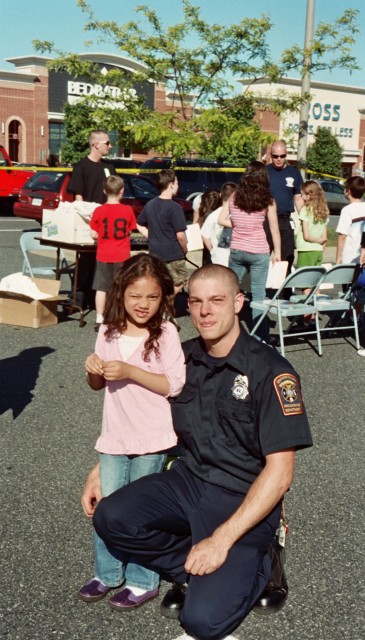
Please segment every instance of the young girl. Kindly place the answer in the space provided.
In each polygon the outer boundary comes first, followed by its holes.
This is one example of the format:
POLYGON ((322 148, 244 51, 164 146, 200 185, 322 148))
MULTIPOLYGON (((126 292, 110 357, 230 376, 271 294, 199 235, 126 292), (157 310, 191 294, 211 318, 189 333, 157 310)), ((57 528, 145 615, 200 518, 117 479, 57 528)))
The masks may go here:
MULTIPOLYGON (((168 397, 178 395, 185 382, 184 357, 175 325, 163 319, 173 315, 173 282, 164 263, 158 259, 146 254, 140 254, 127 260, 116 275, 106 298, 103 324, 99 330, 94 353, 87 358, 85 363, 87 382, 93 390, 105 389, 102 430, 95 446, 100 455, 100 473, 103 497, 143 476, 162 471, 166 458, 166 451, 176 445, 177 440, 173 428, 168 397)), ((112 589, 124 583, 123 589, 115 594, 109 601, 112 607, 122 611, 136 607, 157 596, 159 589, 159 575, 131 562, 124 566, 110 554, 101 539, 94 533, 95 560, 94 565, 94 578, 85 583, 79 592, 80 598, 87 602, 94 602, 101 599, 112 589)))
MULTIPOLYGON (((197 222, 201 229, 209 214, 217 209, 221 204, 221 197, 219 192, 215 189, 211 189, 206 190, 201 196, 201 199, 199 208, 197 212, 194 212, 193 221, 195 223, 197 222)), ((210 254, 210 250, 207 248, 206 244, 204 244, 202 256, 202 264, 208 264, 212 262, 210 254)))
POLYGON ((299 215, 299 219, 301 222, 296 239, 296 244, 298 253, 297 268, 308 266, 314 266, 321 265, 323 261, 323 248, 327 241, 327 226, 329 219, 329 213, 323 189, 315 180, 309 180, 302 185, 301 193, 304 204, 299 215))
MULTIPOLYGON (((302 184, 301 194, 304 204, 299 214, 299 219, 301 223, 296 238, 296 245, 298 253, 297 264, 297 268, 308 266, 314 266, 321 265, 323 261, 323 249, 327 241, 327 227, 329 219, 329 212, 323 189, 315 180, 309 180, 302 184)), ((305 315, 302 322, 308 328, 314 321, 314 316, 305 315)), ((303 291, 306 295, 311 290, 307 289, 303 291)))
MULTIPOLYGON (((274 248, 271 261, 280 261, 280 255, 281 245, 276 206, 270 192, 270 186, 266 166, 258 161, 252 161, 247 167, 240 179, 236 190, 229 200, 223 205, 221 214, 218 219, 218 223, 225 227, 232 227, 232 238, 228 265, 237 275, 240 282, 246 273, 250 272, 252 301, 262 302, 265 297, 265 289, 270 262, 270 248, 265 229, 267 222, 271 233, 274 248)), ((258 337, 267 342, 269 338, 269 328, 267 322, 263 322, 257 333, 258 337)), ((253 325, 262 312, 253 309, 252 313, 253 325)))

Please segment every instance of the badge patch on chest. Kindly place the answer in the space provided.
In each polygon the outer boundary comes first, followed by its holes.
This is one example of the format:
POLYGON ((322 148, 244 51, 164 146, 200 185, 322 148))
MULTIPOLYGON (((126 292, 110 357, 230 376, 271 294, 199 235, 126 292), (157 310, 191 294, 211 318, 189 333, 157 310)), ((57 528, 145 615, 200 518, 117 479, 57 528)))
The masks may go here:
POLYGON ((292 415, 298 415, 303 413, 302 399, 301 396, 298 380, 293 374, 281 374, 275 378, 273 383, 280 402, 283 414, 287 416, 292 415))
POLYGON ((248 386, 248 380, 247 376, 243 375, 237 375, 235 379, 234 378, 234 383, 232 389, 232 395, 235 399, 239 400, 243 400, 249 395, 248 386))

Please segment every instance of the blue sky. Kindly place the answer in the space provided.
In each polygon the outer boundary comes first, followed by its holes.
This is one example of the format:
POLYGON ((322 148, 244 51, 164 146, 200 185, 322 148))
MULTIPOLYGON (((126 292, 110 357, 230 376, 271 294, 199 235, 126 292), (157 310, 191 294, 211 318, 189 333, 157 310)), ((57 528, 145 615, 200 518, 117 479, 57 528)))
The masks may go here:
MULTIPOLYGON (((65 51, 80 53, 86 50, 113 53, 119 53, 113 45, 97 43, 95 35, 82 31, 87 17, 77 8, 74 0, 17 0, 13 2, 6 0, 0 0, 1 14, 3 18, 0 42, 0 68, 5 69, 14 68, 4 59, 13 57, 34 54, 32 43, 34 39, 54 41, 56 47, 65 51), (95 43, 87 49, 84 43, 94 37, 95 43)), ((193 4, 201 7, 201 17, 210 22, 229 25, 246 17, 258 17, 264 13, 268 14, 274 25, 268 39, 274 60, 283 49, 295 43, 303 45, 307 4, 305 0, 228 0, 193 0, 193 4)), ((119 23, 134 19, 142 20, 135 12, 137 5, 146 4, 155 10, 166 25, 177 23, 182 16, 182 0, 88 0, 100 20, 115 20, 119 23)), ((365 41, 364 37, 365 23, 365 0, 316 0, 315 23, 322 21, 327 22, 341 15, 346 8, 360 9, 359 20, 362 28, 354 51, 360 66, 365 66, 365 41)), ((313 79, 357 86, 365 86, 365 73, 364 68, 351 74, 347 71, 335 69, 331 72, 321 72, 313 79)))

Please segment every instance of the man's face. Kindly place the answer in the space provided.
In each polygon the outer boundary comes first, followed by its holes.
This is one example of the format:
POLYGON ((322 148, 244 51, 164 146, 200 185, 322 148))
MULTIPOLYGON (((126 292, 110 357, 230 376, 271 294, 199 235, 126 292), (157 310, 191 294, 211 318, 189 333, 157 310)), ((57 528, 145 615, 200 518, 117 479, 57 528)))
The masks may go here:
POLYGON ((93 145, 97 150, 101 156, 103 156, 108 155, 112 145, 109 138, 108 134, 100 134, 97 138, 93 144, 93 145))
POLYGON ((223 351, 221 355, 225 355, 229 352, 237 338, 239 330, 239 325, 237 316, 243 305, 243 294, 233 292, 228 279, 222 276, 198 277, 189 284, 189 297, 188 302, 192 320, 194 325, 205 342, 208 351, 213 345, 223 351))
POLYGON ((273 144, 271 152, 272 165, 278 170, 283 169, 286 163, 286 157, 287 153, 286 146, 282 143, 278 142, 273 144))

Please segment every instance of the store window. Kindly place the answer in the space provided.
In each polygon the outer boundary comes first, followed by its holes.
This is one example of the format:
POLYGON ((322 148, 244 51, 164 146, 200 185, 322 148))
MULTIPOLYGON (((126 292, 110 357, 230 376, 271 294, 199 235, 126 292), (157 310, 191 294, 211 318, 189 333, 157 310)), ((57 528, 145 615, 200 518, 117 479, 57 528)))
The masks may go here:
POLYGON ((62 147, 66 141, 65 131, 63 122, 49 122, 49 153, 50 153, 48 162, 50 166, 57 166, 62 163, 62 147))

